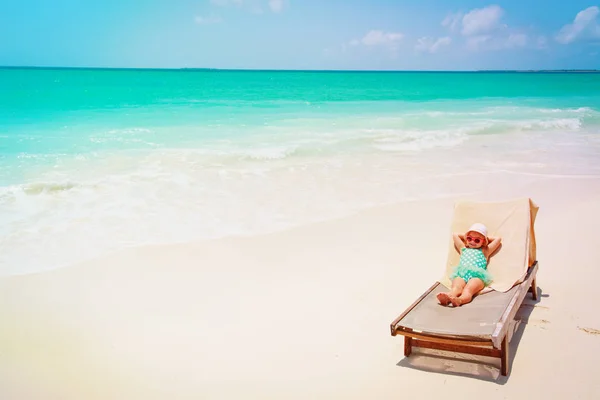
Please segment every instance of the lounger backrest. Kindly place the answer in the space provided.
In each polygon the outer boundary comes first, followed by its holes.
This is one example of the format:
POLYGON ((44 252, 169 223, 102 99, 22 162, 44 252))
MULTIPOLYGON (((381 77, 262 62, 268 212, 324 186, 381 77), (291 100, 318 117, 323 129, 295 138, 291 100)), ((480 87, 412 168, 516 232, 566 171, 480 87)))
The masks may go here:
MULTIPOLYGON (((478 222, 485 224, 488 230, 488 235, 493 237, 500 236, 502 240, 502 246, 490 260, 488 269, 494 279, 490 286, 491 289, 504 292, 523 280, 529 267, 536 261, 536 243, 534 226, 538 207, 529 197, 512 200, 499 202, 484 202, 462 201, 456 202, 451 227, 451 232, 464 233, 473 223, 478 222)), ((460 255, 455 249, 451 237, 446 266, 446 272, 440 282, 449 287, 451 283, 448 277, 454 267, 458 264, 460 255)))

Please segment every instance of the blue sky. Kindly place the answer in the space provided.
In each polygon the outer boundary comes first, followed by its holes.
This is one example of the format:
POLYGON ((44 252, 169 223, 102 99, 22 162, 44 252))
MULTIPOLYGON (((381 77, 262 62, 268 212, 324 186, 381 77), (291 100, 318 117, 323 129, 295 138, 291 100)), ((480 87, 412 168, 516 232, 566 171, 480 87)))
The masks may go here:
POLYGON ((6 0, 0 6, 0 65, 104 67, 179 68, 342 69, 381 69, 442 70, 600 68, 600 9, 598 4, 577 0, 509 0, 494 2, 459 0, 209 0, 105 0, 101 2, 69 0, 6 0))

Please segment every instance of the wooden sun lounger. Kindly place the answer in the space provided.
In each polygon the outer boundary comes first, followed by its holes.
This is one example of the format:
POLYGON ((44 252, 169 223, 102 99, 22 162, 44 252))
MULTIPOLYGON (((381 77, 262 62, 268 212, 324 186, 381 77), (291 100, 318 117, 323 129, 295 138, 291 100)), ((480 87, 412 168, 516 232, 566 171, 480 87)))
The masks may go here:
POLYGON ((437 293, 448 290, 438 282, 431 287, 391 323, 391 336, 404 335, 404 356, 410 356, 413 347, 434 349, 501 358, 500 374, 507 376, 509 369, 509 329, 519 308, 528 292, 531 292, 534 300, 538 298, 536 279, 538 265, 537 260, 528 270, 524 281, 505 292, 492 291, 475 297, 472 302, 461 307, 445 307, 440 305, 436 297, 437 293))

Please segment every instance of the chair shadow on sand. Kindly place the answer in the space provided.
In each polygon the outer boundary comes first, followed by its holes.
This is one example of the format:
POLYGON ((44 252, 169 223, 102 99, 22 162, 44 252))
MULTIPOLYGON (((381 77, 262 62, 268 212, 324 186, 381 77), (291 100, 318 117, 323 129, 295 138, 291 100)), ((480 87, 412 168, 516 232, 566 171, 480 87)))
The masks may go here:
POLYGON ((443 374, 461 376, 492 382, 503 385, 508 381, 513 365, 512 360, 518 355, 518 348, 525 329, 529 322, 530 315, 540 302, 542 298, 546 298, 550 295, 542 292, 541 287, 537 286, 538 300, 533 300, 529 295, 522 303, 513 321, 513 328, 509 330, 510 367, 508 375, 503 377, 500 373, 500 360, 497 358, 421 348, 414 348, 410 357, 405 357, 395 365, 402 367, 443 374))

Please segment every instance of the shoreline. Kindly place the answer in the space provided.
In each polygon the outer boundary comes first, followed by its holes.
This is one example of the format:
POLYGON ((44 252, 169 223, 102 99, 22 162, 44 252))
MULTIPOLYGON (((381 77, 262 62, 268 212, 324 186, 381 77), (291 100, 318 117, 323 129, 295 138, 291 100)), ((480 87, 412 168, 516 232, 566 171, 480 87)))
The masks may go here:
POLYGON ((497 181, 499 187, 494 188, 492 184, 484 190, 476 192, 469 192, 464 184, 458 184, 458 188, 451 189, 446 193, 420 198, 409 197, 402 200, 391 199, 387 201, 372 205, 364 205, 350 208, 337 215, 320 215, 311 220, 295 221, 283 226, 279 226, 256 228, 252 231, 233 233, 225 233, 212 236, 190 238, 127 244, 115 249, 105 250, 100 253, 81 258, 73 262, 69 261, 46 267, 27 268, 21 271, 17 271, 13 268, 8 268, 8 272, 0 273, 0 279, 15 276, 26 276, 34 274, 50 272, 67 268, 76 268, 99 259, 104 259, 138 249, 157 247, 191 245, 199 243, 209 243, 222 240, 236 240, 282 234, 294 230, 314 227, 320 224, 332 223, 385 209, 413 205, 417 203, 441 202, 449 204, 457 199, 463 199, 496 200, 500 197, 507 199, 518 197, 526 197, 531 185, 536 186, 551 185, 555 182, 572 182, 600 181, 600 175, 574 173, 570 174, 540 173, 524 171, 499 170, 492 172, 486 172, 480 175, 476 174, 455 172, 447 176, 430 176, 421 178, 423 182, 437 182, 438 187, 448 187, 453 180, 468 178, 485 185, 489 182, 497 181), (510 176, 517 176, 514 180, 510 176))

